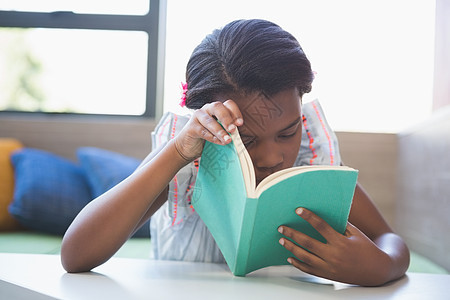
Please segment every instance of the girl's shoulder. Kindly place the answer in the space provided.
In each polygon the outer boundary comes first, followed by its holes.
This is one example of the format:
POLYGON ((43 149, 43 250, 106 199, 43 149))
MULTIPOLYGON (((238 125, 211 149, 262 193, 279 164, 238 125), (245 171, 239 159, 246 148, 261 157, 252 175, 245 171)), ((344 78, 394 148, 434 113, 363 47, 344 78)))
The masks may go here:
POLYGON ((177 135, 190 119, 190 115, 182 115, 176 114, 172 112, 166 112, 161 118, 156 126, 154 130, 151 134, 152 140, 152 149, 155 149, 162 145, 166 143, 177 135))
POLYGON ((341 165, 341 160, 338 140, 336 135, 328 123, 319 101, 317 99, 310 102, 304 103, 302 106, 302 139, 299 153, 295 165, 341 165))

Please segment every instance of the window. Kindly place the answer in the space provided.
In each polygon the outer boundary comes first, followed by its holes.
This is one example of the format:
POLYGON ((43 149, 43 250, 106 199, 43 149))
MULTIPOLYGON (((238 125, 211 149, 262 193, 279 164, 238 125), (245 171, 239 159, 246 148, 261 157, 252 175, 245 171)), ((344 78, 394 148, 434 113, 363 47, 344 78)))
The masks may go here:
POLYGON ((281 0, 277 1, 267 0, 251 1, 231 0, 220 5, 213 1, 201 0, 169 1, 167 9, 167 21, 165 97, 165 110, 182 111, 178 106, 180 90, 180 82, 185 80, 184 75, 186 63, 194 47, 208 34, 214 29, 218 28, 235 19, 262 18, 273 21, 296 36, 308 56, 317 75, 313 87, 313 91, 305 96, 304 100, 319 98, 330 124, 334 129, 342 131, 397 132, 416 123, 431 113, 432 101, 434 50, 434 1, 424 0, 368 0, 364 1, 354 0, 281 0))
POLYGON ((165 0, 107 1, 76 1, 72 0, 60 1, 0 0, 0 111, 15 111, 127 115, 143 115, 153 117, 161 114, 162 103, 158 103, 157 99, 162 99, 163 68, 165 28, 165 0))
POLYGON ((41 0, 37 1, 33 0, 0 0, 0 9, 6 11, 44 12, 70 11, 75 13, 86 14, 99 14, 122 15, 146 15, 149 11, 150 5, 149 0, 135 0, 131 1, 115 0, 105 1, 93 0, 80 0, 76 1, 72 0, 41 0))

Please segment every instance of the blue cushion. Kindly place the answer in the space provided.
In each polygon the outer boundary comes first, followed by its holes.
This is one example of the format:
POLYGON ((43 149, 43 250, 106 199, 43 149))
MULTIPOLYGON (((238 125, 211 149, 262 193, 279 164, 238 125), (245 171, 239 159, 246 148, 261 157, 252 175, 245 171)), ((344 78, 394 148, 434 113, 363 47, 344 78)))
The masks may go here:
POLYGON ((15 184, 14 197, 13 201, 9 207, 9 212, 24 226, 31 229, 56 234, 63 234, 81 209, 92 199, 88 183, 81 168, 71 161, 48 152, 36 149, 25 148, 14 153, 11 158, 15 174, 15 184))
POLYGON ((127 177, 139 166, 140 162, 138 159, 126 156, 122 154, 94 147, 82 147, 77 149, 77 156, 82 168, 85 173, 93 194, 94 199, 99 196, 114 186, 127 177))
MULTIPOLYGON (((92 191, 93 197, 97 197, 119 183, 131 174, 139 165, 141 161, 135 158, 107 150, 93 147, 82 147, 77 149, 77 156, 84 171, 92 191)), ((150 237, 149 226, 149 222, 147 222, 135 233, 134 237, 150 237)))

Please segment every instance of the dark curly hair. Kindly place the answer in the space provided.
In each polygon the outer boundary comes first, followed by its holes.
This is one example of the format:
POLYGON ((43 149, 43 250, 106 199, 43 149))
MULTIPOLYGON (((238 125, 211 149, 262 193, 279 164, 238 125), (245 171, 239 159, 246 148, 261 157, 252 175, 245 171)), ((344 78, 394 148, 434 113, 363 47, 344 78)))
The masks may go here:
POLYGON ((201 108, 204 104, 215 101, 215 96, 236 93, 260 92, 269 97, 283 90, 296 87, 301 95, 310 91, 312 82, 314 77, 310 63, 297 40, 290 34, 274 23, 265 20, 253 19, 251 20, 237 20, 230 23, 221 29, 215 30, 202 41, 194 50, 187 65, 186 74, 186 81, 188 85, 188 90, 186 94, 186 107, 194 109, 201 108))

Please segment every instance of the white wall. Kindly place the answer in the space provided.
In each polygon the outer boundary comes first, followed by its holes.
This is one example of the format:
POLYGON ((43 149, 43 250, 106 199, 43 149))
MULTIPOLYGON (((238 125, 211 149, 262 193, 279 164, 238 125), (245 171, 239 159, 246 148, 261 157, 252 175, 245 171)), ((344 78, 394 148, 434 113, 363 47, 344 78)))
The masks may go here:
POLYGON ((426 0, 318 0, 314 1, 306 0, 231 0, 223 2, 203 0, 168 0, 166 73, 165 82, 165 110, 180 111, 178 107, 180 88, 180 82, 184 80, 185 65, 194 47, 215 28, 221 27, 232 20, 242 18, 264 18, 274 21, 296 36, 310 59, 317 75, 310 98, 318 97, 325 110, 330 124, 336 131, 397 132, 427 117, 431 113, 433 80, 434 19, 434 1, 426 0))

